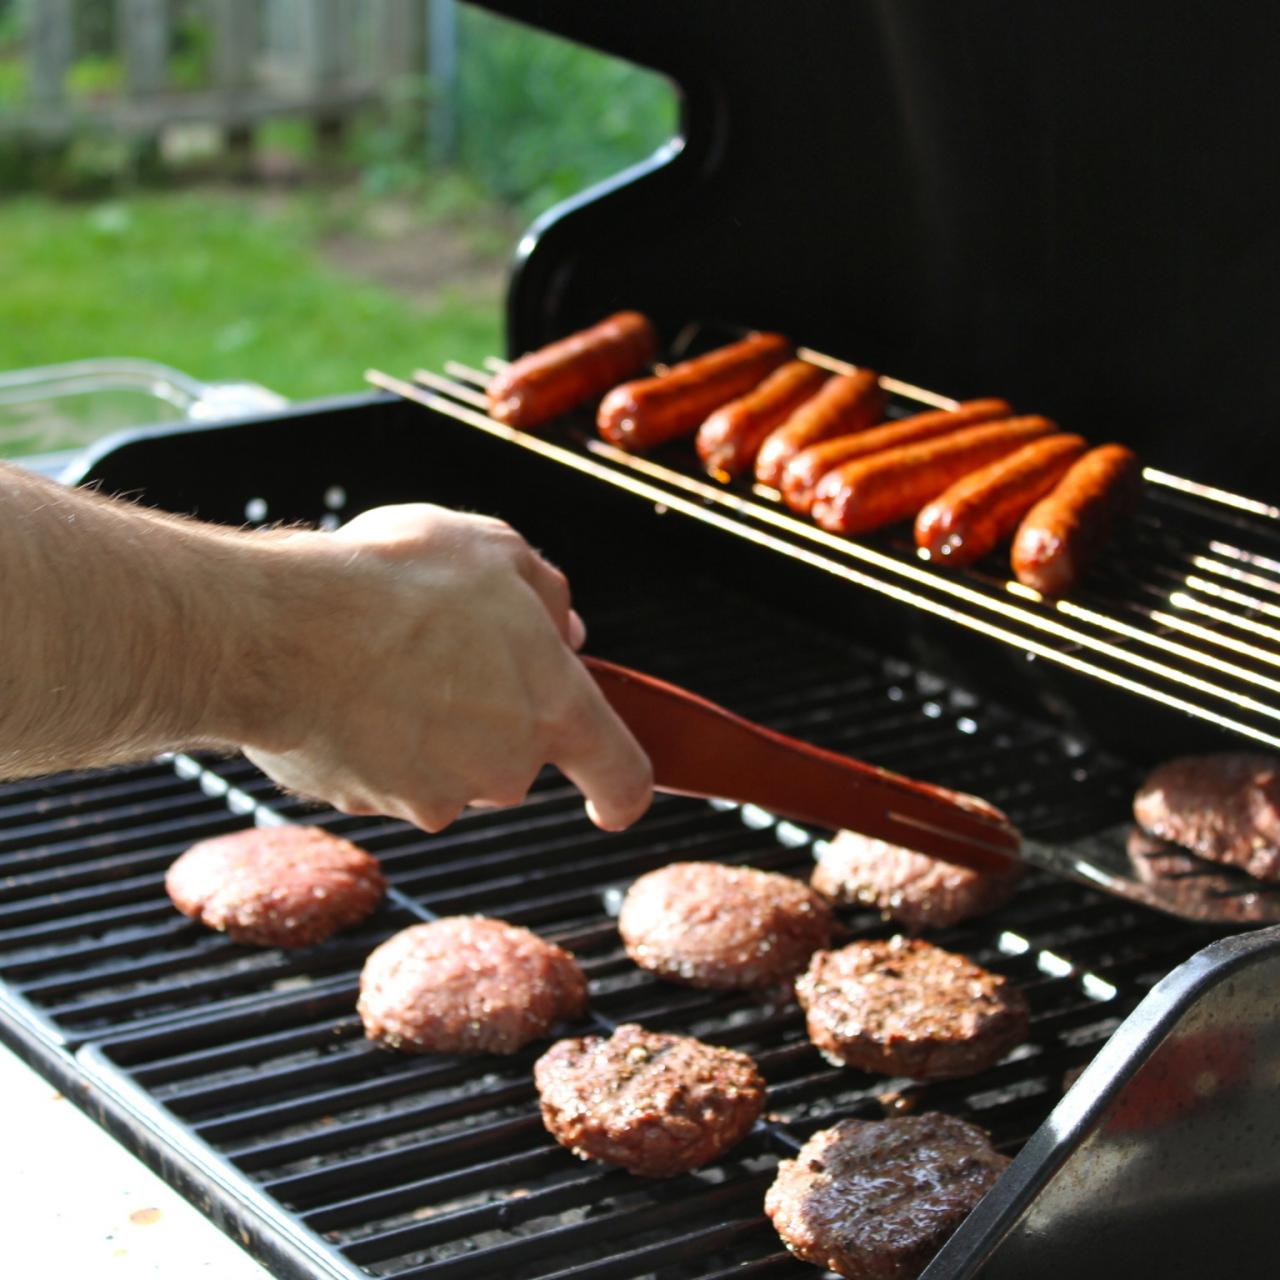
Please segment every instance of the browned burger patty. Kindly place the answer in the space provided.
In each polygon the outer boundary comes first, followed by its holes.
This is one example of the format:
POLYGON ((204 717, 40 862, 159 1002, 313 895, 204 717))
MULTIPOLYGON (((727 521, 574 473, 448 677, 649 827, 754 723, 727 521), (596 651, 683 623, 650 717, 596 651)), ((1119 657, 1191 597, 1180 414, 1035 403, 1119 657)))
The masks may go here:
POLYGON ((1010 1161, 993 1148, 985 1132, 973 1125, 945 1114, 927 1113, 881 1121, 847 1120, 813 1135, 794 1159, 781 1161, 776 1179, 765 1196, 765 1210, 787 1247, 803 1260, 853 1280, 914 1280, 1001 1174, 1010 1161))
POLYGON ((898 937, 887 941, 858 941, 838 951, 817 953, 796 985, 796 995, 806 1012, 809 1038, 830 1062, 925 1080, 974 1074, 990 1066, 1025 1037, 1029 1017, 1025 998, 1005 980, 960 956, 921 940, 898 937))
POLYGON ((1156 768, 1139 788, 1134 801, 1134 816, 1139 825, 1150 834, 1184 847, 1201 857, 1241 868, 1258 879, 1280 880, 1280 757, 1251 753, 1224 753, 1176 759, 1156 768))
POLYGON ((854 832, 842 831, 828 844, 811 876, 812 887, 834 901, 873 907, 914 932, 929 927, 944 927, 998 908, 1010 898, 1022 873, 1022 865, 1011 862, 1008 873, 980 872, 854 832))
POLYGON ((361 977, 358 1007, 368 1038, 407 1052, 512 1053, 548 1032, 558 1022, 582 1015, 587 1003, 586 978, 571 954, 526 929, 482 916, 450 917, 404 929, 379 946, 368 956, 361 977))
POLYGON ((376 859, 353 843, 315 827, 289 825, 251 829, 199 842, 182 854, 169 868, 165 884, 169 896, 180 911, 240 942, 289 948, 312 945, 365 918, 377 907, 385 892, 385 882, 376 859))
POLYGON ((536 1062, 535 1075, 544 1123, 556 1140, 582 1158, 603 1160, 645 1177, 669 1177, 703 1166, 742 1140, 764 1107, 765 1085, 750 1057, 742 1053, 708 1045, 690 1037, 648 1031, 634 1024, 619 1026, 610 1038, 589 1037, 559 1041, 536 1062))
POLYGON ((712 862, 675 863, 640 877, 630 888, 620 912, 618 928, 628 954, 637 965, 672 980, 707 988, 749 988, 767 986, 795 977, 816 949, 829 945, 834 922, 830 907, 816 892, 792 877, 712 862))

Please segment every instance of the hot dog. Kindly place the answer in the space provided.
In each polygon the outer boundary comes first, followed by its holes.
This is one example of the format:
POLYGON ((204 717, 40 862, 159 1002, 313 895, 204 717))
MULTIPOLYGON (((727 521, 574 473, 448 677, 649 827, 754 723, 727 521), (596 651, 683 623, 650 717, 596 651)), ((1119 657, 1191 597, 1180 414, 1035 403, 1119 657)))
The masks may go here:
POLYGON ((912 443, 955 431, 963 427, 1013 415, 1011 407, 1003 400, 991 398, 964 402, 954 410, 927 412, 811 446, 790 459, 782 470, 781 487, 786 503, 794 510, 807 514, 813 501, 814 489, 823 475, 844 463, 882 450, 912 443))
POLYGON ((493 379, 486 392, 491 416, 512 426, 528 430, 551 420, 645 368, 655 359, 656 341, 650 321, 638 312, 623 310, 595 325, 521 357, 493 379))
POLYGON ((613 389, 600 404, 596 422, 601 436, 611 443, 634 452, 651 448, 691 431, 716 409, 748 391, 792 356, 792 344, 779 334, 761 333, 674 366, 665 375, 626 383, 613 389))
POLYGON ((1125 447, 1111 443, 1091 450, 1073 464, 1055 488, 1029 511, 1016 532, 1012 550, 1012 566, 1018 581, 1048 596, 1058 596, 1071 589, 1105 543, 1118 519, 1136 506, 1140 492, 1141 469, 1136 456, 1125 447))
POLYGON ((816 366, 797 360, 783 365, 745 396, 717 410, 699 427, 695 442, 699 456, 708 471, 736 475, 751 466, 764 439, 820 388, 828 375, 816 366))
POLYGON ((758 482, 775 487, 779 485, 784 465, 799 452, 822 441, 866 428, 882 419, 884 408, 884 396, 875 373, 869 370, 859 370, 853 373, 834 377, 763 441, 757 456, 755 473, 758 482))
POLYGON ((962 429, 949 435, 892 449, 846 463, 825 475, 817 486, 811 514, 827 530, 849 533, 865 532, 914 514, 922 505, 969 472, 1015 450, 1031 440, 1055 431, 1055 424, 1042 417, 1021 417, 962 429))
POLYGON ((915 525, 915 543, 931 560, 956 566, 968 565, 984 556, 1013 531, 1034 504, 1052 490, 1088 445, 1081 436, 1060 434, 1037 440, 963 477, 919 511, 915 525))

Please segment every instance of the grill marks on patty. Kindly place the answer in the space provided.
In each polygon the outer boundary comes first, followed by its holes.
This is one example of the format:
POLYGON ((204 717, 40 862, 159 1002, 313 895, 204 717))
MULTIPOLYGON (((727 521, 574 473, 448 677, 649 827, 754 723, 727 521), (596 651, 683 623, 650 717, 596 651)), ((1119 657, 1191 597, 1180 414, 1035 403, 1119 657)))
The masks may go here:
POLYGON ((1030 1017, 1024 997, 1002 977, 989 972, 965 958, 918 939, 897 938, 887 941, 858 941, 838 951, 818 952, 796 985, 796 994, 806 1013, 810 1040, 830 1062, 887 1074, 898 1074, 924 1080, 964 1076, 987 1069, 1024 1038, 1030 1017))
POLYGON ((789 980, 802 970, 815 949, 829 945, 835 922, 829 905, 816 893, 794 877, 712 862, 680 862, 641 876, 629 889, 619 915, 618 928, 628 955, 637 965, 670 980, 710 989, 761 988, 789 980))
POLYGON ((608 1038, 594 1036, 560 1041, 539 1059, 534 1069, 544 1124, 556 1140, 582 1158, 603 1160, 645 1177, 670 1177, 697 1168, 715 1159, 744 1138, 763 1109, 766 1088, 752 1059, 744 1053, 708 1045, 691 1037, 649 1031, 635 1024, 624 1024, 608 1038))
POLYGON ((405 929, 382 944, 367 959, 361 976, 358 1009, 369 1039, 406 1052, 512 1053, 545 1034, 558 1022, 580 1016, 587 1006, 586 980, 573 955, 526 929, 492 919, 468 916, 447 918, 405 929))
POLYGON ((919 1116, 873 1121, 850 1119, 813 1135, 793 1160, 783 1160, 765 1200, 765 1210, 787 1247, 800 1259, 854 1280, 914 1280, 1006 1168, 1010 1160, 996 1151, 982 1129, 950 1115, 926 1113, 919 1116))
POLYGON ((317 827, 287 825, 277 827, 255 828, 199 842, 182 854, 169 868, 165 888, 178 910, 240 942, 294 949, 315 944, 369 916, 385 894, 385 882, 376 859, 352 843, 317 827))

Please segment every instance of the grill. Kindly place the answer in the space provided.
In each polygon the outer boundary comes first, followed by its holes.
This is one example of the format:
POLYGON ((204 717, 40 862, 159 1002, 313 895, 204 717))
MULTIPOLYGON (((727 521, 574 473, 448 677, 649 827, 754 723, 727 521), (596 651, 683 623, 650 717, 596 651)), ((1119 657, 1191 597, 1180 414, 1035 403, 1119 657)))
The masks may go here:
MULTIPOLYGON (((622 953, 611 918, 622 889, 639 873, 679 857, 707 857, 804 874, 816 835, 763 813, 662 796, 637 829, 609 836, 589 826, 574 792, 549 775, 517 812, 472 814, 434 838, 397 823, 344 817, 283 798, 248 763, 184 756, 141 768, 7 788, 4 798, 6 901, 0 912, 0 964, 11 1000, 5 1011, 40 1064, 76 1081, 136 1147, 189 1163, 207 1208, 232 1222, 286 1274, 541 1277, 801 1275, 759 1214, 776 1160, 835 1117, 883 1115, 882 1094, 975 1117, 1008 1152, 1019 1148, 1061 1094, 1063 1073, 1085 1063, 1156 979, 1214 935, 1036 875, 1002 913, 938 939, 1013 977, 1027 992, 1035 1014, 1028 1046, 980 1079, 923 1086, 828 1067, 808 1045, 798 1010, 737 995, 676 989, 636 970, 622 953), (481 910, 531 927, 578 952, 591 982, 596 1029, 634 1020, 752 1051, 771 1086, 768 1118, 731 1158, 702 1173, 659 1185, 580 1164, 552 1142, 539 1123, 529 1072, 536 1048, 508 1060, 397 1057, 365 1043, 353 1010, 359 965, 375 943, 407 922, 481 910), (295 957, 236 946, 177 917, 162 894, 163 869, 190 840, 246 824, 315 820, 378 853, 393 887, 385 908, 364 927, 295 957)), ((639 600, 608 584, 583 583, 597 649, 695 686, 775 726, 995 800, 1033 837, 1063 841, 1118 838, 1133 770, 1103 753, 1081 753, 1055 733, 922 671, 760 611, 758 605, 696 577, 639 600)), ((853 936, 885 936, 879 918, 852 910, 843 919, 853 936)))
MULTIPOLYGON (((899 532, 846 541, 792 519, 769 493, 707 480, 678 448, 639 461, 606 448, 574 417, 537 438, 507 431, 476 412, 485 371, 453 366, 392 389, 228 425, 138 432, 108 443, 79 478, 227 524, 295 519, 330 524, 381 502, 433 500, 503 515, 568 571, 596 653, 686 685, 768 726, 997 803, 1030 839, 1097 861, 1122 850, 1131 791, 1144 766, 1177 750, 1278 744, 1280 510, 1233 494, 1249 471, 1249 428, 1272 403, 1276 325, 1231 326, 1218 245, 1184 251, 1185 224, 1252 245, 1258 274, 1277 267, 1274 178, 1255 163, 1240 107, 1186 85, 1235 83, 1249 58, 1262 70, 1253 105, 1275 106, 1274 35, 1241 16, 1227 60, 1219 21, 1204 31, 1109 14, 1100 33, 1046 4, 938 12, 935 6, 792 5, 782 30, 727 4, 541 2, 540 24, 672 74, 684 95, 683 143, 544 219, 522 245, 507 302, 510 351, 522 351, 625 305, 650 313, 676 349, 692 313, 781 329, 824 351, 896 371, 894 412, 949 395, 1006 394, 1096 438, 1125 438, 1148 459, 1146 512, 1084 592, 1053 606, 1013 589, 994 561, 948 576, 918 562, 899 532), (1178 149, 1209 132, 1238 199, 1205 201, 1178 149), (1169 113, 1140 156, 1102 143, 1138 104, 1169 113), (1116 192, 1145 220, 1143 246, 1093 216, 1116 192), (1206 352, 1261 378, 1205 378, 1206 352)), ((760 1207, 777 1162, 834 1119, 932 1107, 975 1119, 1016 1162, 929 1268, 929 1280, 1079 1274, 1214 1275, 1222 1238, 1261 1250, 1275 1192, 1277 930, 1228 937, 1036 872, 1002 911, 937 936, 1023 987, 1034 1013, 1027 1043, 982 1076, 927 1086, 830 1068, 808 1045, 795 1007, 662 985, 624 959, 612 918, 633 877, 679 857, 713 858, 803 874, 826 836, 758 810, 663 796, 631 832, 600 834, 559 776, 546 775, 517 810, 468 814, 442 835, 302 807, 242 761, 181 754, 146 766, 0 787, 0 1035, 282 1277, 734 1280, 815 1275, 782 1250, 760 1207), (768 1112, 742 1147, 697 1174, 655 1184, 574 1160, 542 1131, 529 1074, 536 1048, 506 1060, 399 1057, 366 1044, 353 1010, 360 964, 375 944, 406 923, 474 910, 526 925, 577 952, 591 981, 592 1015, 572 1033, 637 1021, 751 1051, 769 1082, 768 1112), (381 911, 359 928, 298 956, 238 947, 179 918, 163 896, 163 870, 193 840, 254 823, 319 822, 378 854, 393 886, 381 911)), ((851 938, 886 935, 879 918, 850 909, 841 916, 851 938)))

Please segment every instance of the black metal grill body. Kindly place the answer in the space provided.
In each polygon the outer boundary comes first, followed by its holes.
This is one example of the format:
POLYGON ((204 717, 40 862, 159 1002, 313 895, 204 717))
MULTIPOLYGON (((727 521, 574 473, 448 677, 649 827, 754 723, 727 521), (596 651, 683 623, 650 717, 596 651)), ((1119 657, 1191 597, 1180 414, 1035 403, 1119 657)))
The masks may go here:
MULTIPOLYGON (((0 1029, 4 1037, 283 1276, 604 1278, 780 1277, 813 1274, 785 1254, 759 1210, 777 1160, 841 1115, 880 1116, 885 1093, 977 1119, 1009 1153, 1022 1148, 1063 1094, 1063 1073, 1086 1062, 1164 976, 1218 935, 1035 873, 1001 913, 939 934, 939 941, 1009 975, 1026 991, 1034 1013, 1028 1045, 982 1077, 925 1087, 831 1068, 808 1045, 795 1007, 663 985, 624 959, 611 918, 621 891, 640 872, 678 858, 712 857, 805 874, 816 835, 765 814, 664 797, 632 832, 606 836, 588 825, 575 793, 550 776, 516 812, 472 814, 434 838, 397 823, 316 813, 282 797, 245 762, 179 758, 172 764, 13 786, 0 793, 0 1029), (770 1084, 769 1117, 737 1151, 708 1170, 657 1185, 576 1161, 541 1130, 529 1075, 535 1049, 508 1059, 406 1058, 367 1045, 353 1011, 359 964, 376 942, 411 921, 477 910, 527 925, 577 951, 592 983, 591 1030, 629 1021, 690 1032, 753 1052, 770 1084), (387 906, 361 928, 299 955, 241 948, 178 917, 163 897, 162 874, 173 856, 194 839, 254 821, 320 821, 380 856, 393 887, 387 906)), ((433 499, 508 517, 569 571, 597 653, 667 676, 780 729, 997 802, 1029 836, 1067 846, 1121 841, 1137 765, 905 659, 910 616, 701 525, 520 452, 454 421, 392 400, 366 397, 225 428, 145 432, 107 448, 84 477, 166 507, 239 524, 248 504, 270 520, 346 515, 384 501, 433 499)), ((1051 1172, 1118 1103, 1120 1086, 1174 1022, 1167 1002, 1144 1013, 1121 1060, 1094 1074, 1071 1135, 1038 1151, 994 1207, 979 1244, 934 1274, 970 1276, 995 1244, 1018 1239, 1020 1213, 1054 1186, 1051 1172)), ((843 916, 853 936, 884 936, 888 925, 853 910, 843 916)))

